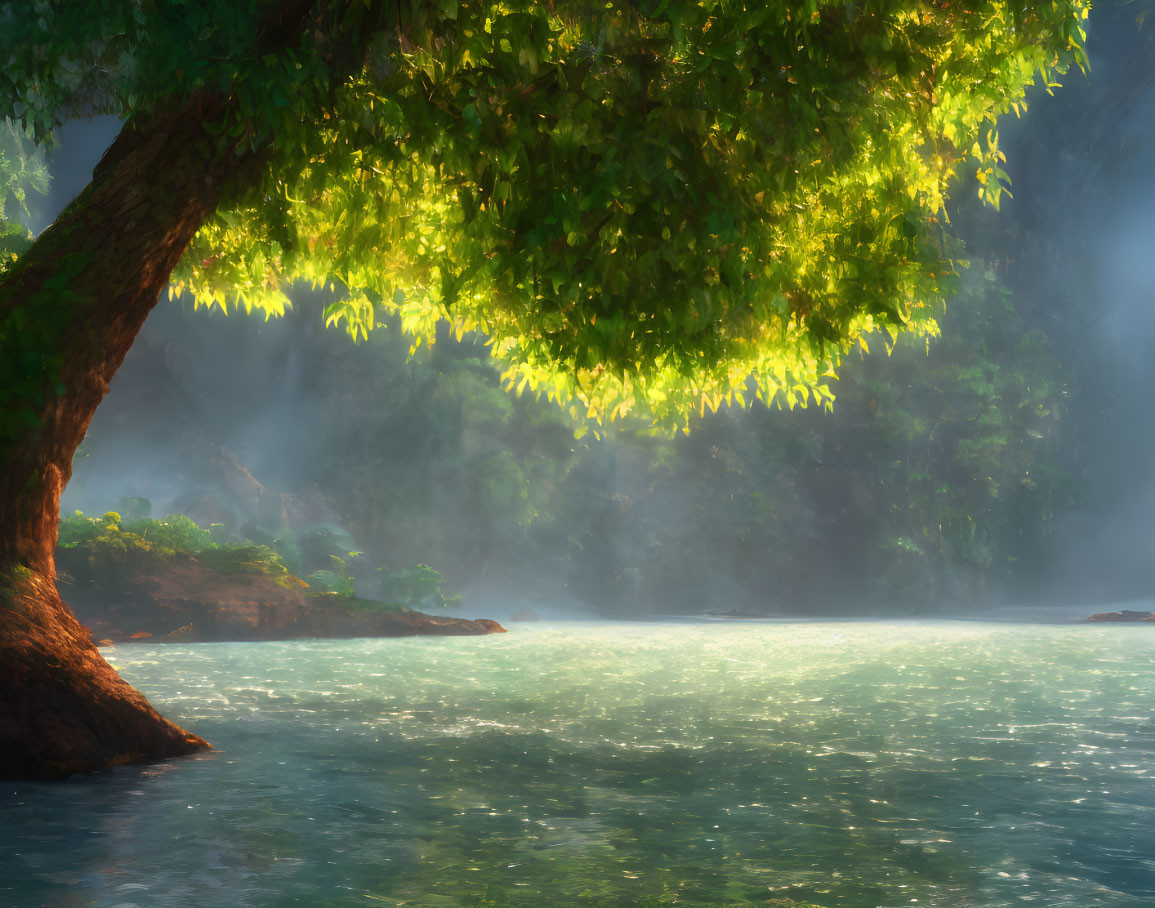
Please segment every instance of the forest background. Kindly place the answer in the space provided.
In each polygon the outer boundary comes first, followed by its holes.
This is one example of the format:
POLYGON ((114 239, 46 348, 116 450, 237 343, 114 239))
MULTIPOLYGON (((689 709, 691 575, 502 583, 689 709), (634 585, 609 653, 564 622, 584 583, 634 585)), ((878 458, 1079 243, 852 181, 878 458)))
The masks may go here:
MULTIPOLYGON (((656 433, 640 418, 603 429, 530 394, 507 394, 480 338, 449 339, 409 356, 409 342, 396 326, 353 346, 345 335, 323 329, 317 306, 299 303, 284 321, 196 313, 180 300, 158 306, 121 369, 80 453, 62 511, 186 514, 224 539, 269 545, 297 573, 371 597, 408 565, 430 564, 474 611, 531 607, 544 615, 589 612, 622 617, 734 609, 772 613, 977 613, 1000 602, 1083 602, 1147 597, 1155 583, 1149 525, 1155 478, 1148 460, 1154 427, 1141 420, 1155 323, 1150 314, 1151 162, 1155 157, 1154 47, 1141 4, 1098 7, 1088 27, 1089 77, 1072 71, 1052 98, 1038 90, 1024 119, 1002 127, 1014 194, 996 214, 965 186, 948 209, 966 267, 935 341, 877 338, 868 353, 842 364, 834 411, 725 408, 696 418, 689 435, 656 433)), ((47 200, 29 199, 33 220, 64 202, 118 128, 113 121, 68 126, 52 166, 57 182, 47 200)))

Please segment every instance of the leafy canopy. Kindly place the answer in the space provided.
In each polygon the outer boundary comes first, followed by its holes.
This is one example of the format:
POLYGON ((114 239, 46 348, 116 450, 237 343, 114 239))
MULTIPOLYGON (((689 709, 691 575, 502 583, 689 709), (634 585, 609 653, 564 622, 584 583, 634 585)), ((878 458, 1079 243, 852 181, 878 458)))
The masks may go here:
POLYGON ((66 113, 104 110, 144 123, 148 112, 194 93, 223 93, 231 102, 209 129, 223 143, 272 150, 263 178, 204 224, 173 278, 204 305, 283 313, 296 280, 341 288, 326 317, 362 337, 392 311, 419 343, 432 342, 437 322, 488 335, 510 385, 581 404, 597 420, 617 418, 639 404, 666 422, 752 394, 792 406, 833 397, 826 384, 841 356, 872 331, 935 333, 934 315, 953 270, 942 240, 945 192, 960 171, 976 172, 983 197, 997 206, 1005 182, 995 120, 1023 107, 1024 90, 1038 77, 1048 85, 1073 61, 1082 67, 1085 0, 975 0, 871 0, 867 2, 688 0, 489 2, 470 0, 319 3, 301 42, 264 54, 255 38, 272 4, 256 0, 152 3, 104 0, 82 22, 63 0, 38 0, 31 16, 21 3, 0 2, 0 115, 18 118, 42 136, 66 113))
POLYGON ((0 275, 9 268, 31 241, 31 235, 19 219, 21 211, 26 216, 31 215, 27 205, 27 194, 29 190, 44 194, 48 191, 48 175, 42 155, 38 154, 33 142, 26 132, 11 120, 1 120, 0 125, 0 275))

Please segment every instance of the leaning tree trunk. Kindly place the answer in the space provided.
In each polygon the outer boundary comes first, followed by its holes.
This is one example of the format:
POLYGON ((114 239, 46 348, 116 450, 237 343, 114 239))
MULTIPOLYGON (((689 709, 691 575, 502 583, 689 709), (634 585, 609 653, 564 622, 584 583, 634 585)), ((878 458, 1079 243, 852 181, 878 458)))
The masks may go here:
POLYGON ((205 99, 193 99, 181 109, 126 126, 95 171, 92 183, 35 243, 0 283, 0 776, 58 777, 130 761, 187 754, 210 745, 164 719, 108 665, 56 590, 54 558, 61 491, 70 477, 72 459, 112 378, 197 228, 255 158, 221 146, 204 131, 205 99))

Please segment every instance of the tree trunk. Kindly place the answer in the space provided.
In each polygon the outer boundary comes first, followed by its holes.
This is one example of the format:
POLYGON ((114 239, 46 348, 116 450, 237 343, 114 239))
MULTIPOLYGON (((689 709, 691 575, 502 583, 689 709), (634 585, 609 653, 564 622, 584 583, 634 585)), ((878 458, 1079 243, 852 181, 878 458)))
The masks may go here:
POLYGON ((195 231, 226 192, 260 164, 259 156, 226 148, 203 130, 207 112, 219 117, 225 102, 194 97, 175 111, 128 124, 94 172, 93 182, 34 244, 0 283, 0 777, 59 777, 131 761, 191 753, 210 745, 164 719, 106 663, 56 590, 54 558, 61 491, 70 477, 73 457, 111 380, 195 231))

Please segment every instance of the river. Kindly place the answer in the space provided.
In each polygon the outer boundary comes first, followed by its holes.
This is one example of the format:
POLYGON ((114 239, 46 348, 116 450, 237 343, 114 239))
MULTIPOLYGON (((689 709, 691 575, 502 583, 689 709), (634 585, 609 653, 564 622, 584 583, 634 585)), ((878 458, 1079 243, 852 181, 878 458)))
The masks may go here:
POLYGON ((426 638, 245 644, 135 645, 107 651, 111 661, 167 715, 216 744, 212 754, 53 783, 0 783, 0 904, 7 906, 142 906, 391 905, 396 906, 745 905, 785 898, 832 908, 944 908, 1152 906, 1155 893, 1155 627, 954 622, 551 622, 511 625, 511 634, 476 638, 426 638))

